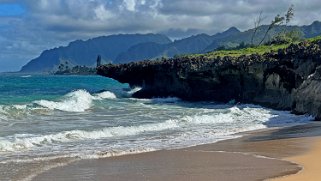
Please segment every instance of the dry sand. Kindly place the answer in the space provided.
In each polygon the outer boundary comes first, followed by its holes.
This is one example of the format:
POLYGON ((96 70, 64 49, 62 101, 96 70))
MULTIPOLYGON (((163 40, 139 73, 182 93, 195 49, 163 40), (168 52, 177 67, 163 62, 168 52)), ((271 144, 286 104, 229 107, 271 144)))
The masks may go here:
MULTIPOLYGON (((115 180, 119 181, 142 180, 161 181, 180 180, 200 180, 205 181, 209 180, 228 181, 245 180, 249 181, 254 180, 259 180, 297 173, 302 169, 299 165, 284 160, 286 157, 289 160, 303 165, 305 169, 294 177, 306 174, 314 179, 314 175, 310 175, 310 171, 319 165, 305 165, 306 161, 311 160, 318 156, 318 151, 314 149, 310 153, 309 149, 314 142, 316 136, 321 136, 321 123, 314 123, 308 125, 289 128, 278 130, 272 130, 249 133, 245 136, 241 138, 219 142, 212 144, 197 146, 185 149, 160 151, 140 154, 92 160, 83 160, 74 162, 66 166, 52 169, 41 174, 34 178, 34 180, 48 181, 49 180, 63 181, 84 180, 115 180), (264 157, 258 157, 255 155, 263 155, 264 157), (275 159, 266 158, 271 156, 275 159)), ((302 181, 302 176, 297 179, 302 181)), ((303 180, 309 180, 305 176, 303 180)), ((317 149, 321 149, 321 145, 317 149)), ((292 176, 283 178, 291 178, 292 176)), ((315 160, 321 160, 316 158, 315 160)))
POLYGON ((280 181, 317 181, 321 180, 321 137, 316 137, 318 138, 309 138, 312 140, 313 144, 311 148, 307 153, 301 154, 297 156, 287 158, 285 159, 296 163, 302 166, 304 168, 300 172, 294 175, 285 176, 281 178, 275 179, 273 180, 280 181))

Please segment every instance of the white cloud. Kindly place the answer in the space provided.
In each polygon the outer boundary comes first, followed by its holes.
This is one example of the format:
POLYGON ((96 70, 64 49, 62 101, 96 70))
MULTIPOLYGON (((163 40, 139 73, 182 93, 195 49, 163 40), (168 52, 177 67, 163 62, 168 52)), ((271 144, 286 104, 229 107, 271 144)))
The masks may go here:
POLYGON ((128 11, 135 11, 136 4, 136 0, 124 0, 123 4, 124 2, 124 5, 128 11))
POLYGON ((97 18, 97 19, 102 20, 107 20, 109 19, 114 15, 108 11, 105 7, 104 5, 100 5, 94 9, 95 14, 97 18))

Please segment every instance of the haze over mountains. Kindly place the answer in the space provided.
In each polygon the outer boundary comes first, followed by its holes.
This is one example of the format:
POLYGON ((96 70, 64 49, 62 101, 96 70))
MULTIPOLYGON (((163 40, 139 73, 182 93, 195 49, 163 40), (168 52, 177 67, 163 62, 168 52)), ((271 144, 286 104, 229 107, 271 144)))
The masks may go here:
MULTIPOLYGON (((86 41, 78 40, 71 42, 68 46, 56 48, 42 52, 40 56, 32 60, 22 67, 21 72, 52 72, 58 69, 59 64, 67 62, 69 66, 83 65, 93 67, 96 65, 96 56, 101 55, 103 63, 123 63, 147 59, 152 59, 162 57, 172 57, 180 54, 203 53, 212 51, 221 46, 233 47, 238 45, 242 42, 246 43, 250 43, 253 32, 253 29, 242 32, 233 27, 225 31, 211 36, 206 34, 199 34, 179 40, 171 41, 167 36, 159 34, 125 34, 97 37, 86 41)), ((290 30, 295 30, 300 31, 305 38, 313 37, 321 34, 321 22, 316 21, 310 25, 304 26, 280 26, 273 29, 269 35, 271 36, 285 29, 290 30)), ((268 26, 264 25, 259 28, 254 40, 256 43, 261 40, 268 26)))

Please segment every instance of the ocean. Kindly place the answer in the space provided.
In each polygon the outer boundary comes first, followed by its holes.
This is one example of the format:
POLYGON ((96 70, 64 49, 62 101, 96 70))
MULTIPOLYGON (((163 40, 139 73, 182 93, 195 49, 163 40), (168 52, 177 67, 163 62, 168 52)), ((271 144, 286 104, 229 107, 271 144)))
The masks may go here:
POLYGON ((29 180, 38 173, 79 159, 93 159, 167 149, 174 149, 209 143, 239 137, 241 132, 273 127, 281 127, 307 123, 314 118, 303 115, 297 116, 285 111, 277 111, 250 104, 235 104, 233 100, 229 105, 212 102, 187 102, 174 97, 146 99, 135 99, 130 96, 140 88, 131 88, 127 85, 108 78, 97 76, 18 75, 0 75, 0 180, 9 180, 16 179, 29 180))

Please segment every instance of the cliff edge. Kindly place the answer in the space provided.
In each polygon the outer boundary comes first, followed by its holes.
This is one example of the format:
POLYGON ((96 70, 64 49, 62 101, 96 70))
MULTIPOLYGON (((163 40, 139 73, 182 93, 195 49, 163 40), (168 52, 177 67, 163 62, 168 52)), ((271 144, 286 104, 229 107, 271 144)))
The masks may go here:
POLYGON ((97 74, 115 79, 122 83, 128 83, 132 86, 139 86, 143 88, 134 94, 133 97, 143 98, 173 96, 179 97, 185 100, 194 101, 212 101, 227 102, 234 99, 239 102, 257 104, 276 109, 285 110, 291 110, 295 113, 300 114, 309 114, 315 116, 319 121, 321 117, 321 39, 313 42, 302 42, 298 44, 291 44, 287 48, 262 54, 257 54, 245 55, 234 57, 230 56, 210 58, 205 56, 173 58, 160 61, 144 61, 118 65, 108 64, 97 67, 97 74))

